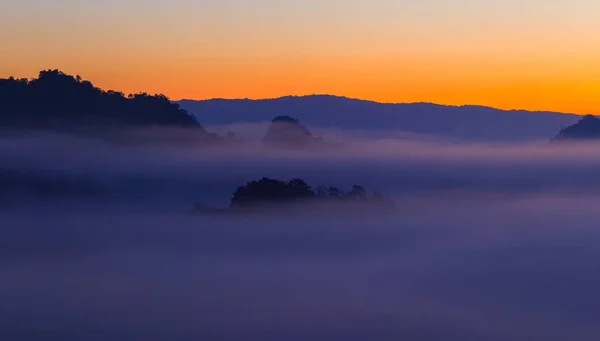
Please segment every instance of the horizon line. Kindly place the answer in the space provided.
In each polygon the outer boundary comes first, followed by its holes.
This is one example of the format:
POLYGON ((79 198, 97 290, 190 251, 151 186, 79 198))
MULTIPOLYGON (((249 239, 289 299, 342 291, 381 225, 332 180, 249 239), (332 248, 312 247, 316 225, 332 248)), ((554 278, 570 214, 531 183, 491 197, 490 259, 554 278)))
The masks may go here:
MULTIPOLYGON (((165 96, 172 102, 181 102, 185 101, 196 102, 200 102, 216 100, 229 101, 265 101, 289 98, 322 97, 328 97, 384 105, 412 105, 423 104, 454 108, 473 107, 484 108, 501 111, 512 112, 549 113, 568 115, 583 116, 591 115, 594 116, 600 116, 600 113, 594 114, 587 112, 580 112, 582 113, 563 111, 558 111, 550 109, 536 109, 514 108, 504 108, 483 104, 466 103, 458 104, 447 104, 436 102, 421 101, 409 102, 378 101, 370 99, 344 96, 328 93, 296 94, 283 95, 274 97, 256 97, 252 98, 248 97, 243 98, 239 97, 216 97, 199 99, 187 98, 172 99, 169 95, 163 92, 157 92, 153 94, 165 96)), ((67 71, 64 71, 60 68, 44 68, 38 72, 47 71, 57 71, 71 77, 76 77, 67 71)), ((114 91, 126 94, 126 92, 119 90, 99 88, 104 91, 114 91)), ((83 79, 89 82, 98 87, 94 81, 87 79, 83 79)), ((6 79, 10 78, 21 79, 18 77, 9 75, 6 79)), ((32 80, 35 76, 27 78, 22 79, 32 80)), ((135 94, 136 92, 132 92, 129 94, 135 94)), ((1 80, 6 78, 0 77, 1 80)))
POLYGON ((590 115, 595 116, 600 116, 600 114, 580 113, 538 109, 528 109, 518 108, 506 109, 480 104, 447 104, 432 102, 421 101, 415 102, 388 102, 337 95, 322 93, 314 93, 316 94, 294 95, 286 95, 275 97, 253 98, 245 97, 247 98, 235 97, 228 98, 224 97, 217 97, 201 99, 197 99, 183 98, 171 101, 176 102, 196 102, 219 101, 269 101, 290 98, 324 97, 329 97, 333 98, 350 100, 385 105, 412 105, 423 104, 447 107, 461 108, 464 107, 474 107, 485 108, 502 111, 516 112, 520 111, 522 112, 551 113, 567 115, 584 116, 590 115))

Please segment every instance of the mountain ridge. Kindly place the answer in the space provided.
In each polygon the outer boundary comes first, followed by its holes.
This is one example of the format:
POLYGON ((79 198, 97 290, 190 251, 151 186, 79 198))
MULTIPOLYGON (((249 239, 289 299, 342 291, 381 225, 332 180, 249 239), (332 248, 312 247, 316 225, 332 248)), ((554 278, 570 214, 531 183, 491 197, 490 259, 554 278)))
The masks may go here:
POLYGON ((461 104, 457 105, 453 104, 446 104, 434 102, 421 101, 413 102, 389 102, 358 98, 339 95, 325 94, 309 94, 307 95, 287 95, 276 97, 254 98, 234 98, 216 97, 203 99, 183 98, 172 101, 176 103, 191 102, 199 102, 222 101, 226 102, 233 101, 239 101, 258 102, 291 99, 327 98, 367 103, 381 105, 428 105, 449 108, 476 108, 489 109, 507 112, 540 113, 547 113, 578 116, 582 117, 590 115, 595 116, 600 115, 590 114, 582 114, 550 110, 539 110, 519 108, 508 109, 504 109, 488 105, 478 104, 461 104))
POLYGON ((407 103, 384 103, 331 95, 309 95, 305 96, 287 96, 270 99, 233 99, 183 100, 176 102, 205 125, 222 125, 269 122, 274 116, 287 115, 295 117, 311 128, 334 129, 357 131, 387 132, 396 131, 410 133, 451 137, 472 141, 491 141, 506 142, 510 141, 547 140, 563 127, 575 124, 581 115, 548 111, 506 110, 477 105, 469 105, 455 106, 423 102, 407 103))

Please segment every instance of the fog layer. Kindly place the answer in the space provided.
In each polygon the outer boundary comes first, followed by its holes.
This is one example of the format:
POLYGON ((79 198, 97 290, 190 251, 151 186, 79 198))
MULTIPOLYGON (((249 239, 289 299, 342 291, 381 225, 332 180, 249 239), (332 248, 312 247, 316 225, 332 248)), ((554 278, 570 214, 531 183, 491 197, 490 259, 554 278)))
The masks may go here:
POLYGON ((600 150, 594 144, 552 148, 541 142, 524 145, 464 145, 436 141, 344 140, 344 145, 315 153, 266 150, 251 144, 239 148, 213 149, 159 145, 117 147, 100 141, 44 134, 0 138, 2 209, 0 213, 0 340, 500 340, 593 340, 599 338, 600 301, 595 293, 600 284, 599 186, 600 150), (308 213, 301 218, 260 217, 212 218, 184 214, 197 201, 225 207, 237 186, 264 176, 285 179, 298 176, 313 185, 326 184, 347 187, 357 183, 393 196, 398 208, 393 215, 321 217, 308 213))

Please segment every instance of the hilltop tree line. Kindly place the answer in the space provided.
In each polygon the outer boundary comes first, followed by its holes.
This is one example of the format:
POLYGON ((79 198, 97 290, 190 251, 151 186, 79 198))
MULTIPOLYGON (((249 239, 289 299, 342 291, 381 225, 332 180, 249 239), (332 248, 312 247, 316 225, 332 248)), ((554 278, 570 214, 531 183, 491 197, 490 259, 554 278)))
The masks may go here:
POLYGON ((0 125, 14 127, 33 127, 38 128, 100 125, 149 126, 153 125, 202 128, 195 118, 163 95, 150 95, 146 93, 132 94, 126 96, 122 92, 112 91, 104 91, 78 76, 68 75, 58 70, 46 70, 40 72, 38 78, 28 79, 17 79, 13 77, 5 79, 0 79, 0 125))
POLYGON ((577 141, 596 140, 600 139, 600 120, 598 117, 591 115, 586 115, 580 119, 577 123, 567 127, 561 129, 558 135, 550 141, 554 143, 558 142, 577 141))

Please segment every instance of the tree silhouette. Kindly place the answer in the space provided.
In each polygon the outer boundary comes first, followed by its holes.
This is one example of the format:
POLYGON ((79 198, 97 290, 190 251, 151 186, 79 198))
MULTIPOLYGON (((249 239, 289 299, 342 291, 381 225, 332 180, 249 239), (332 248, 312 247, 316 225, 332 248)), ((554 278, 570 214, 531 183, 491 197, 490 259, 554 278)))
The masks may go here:
POLYGON ((150 95, 146 93, 132 94, 126 97, 123 93, 111 90, 105 91, 94 86, 91 82, 83 80, 80 76, 70 76, 58 70, 45 70, 40 72, 38 77, 30 80, 11 77, 7 79, 0 79, 0 126, 16 127, 53 128, 63 128, 92 125, 152 126, 152 125, 202 128, 195 118, 163 95, 150 95))
POLYGON ((352 203, 361 205, 368 204, 373 204, 377 207, 382 208, 394 208, 394 202, 389 198, 379 193, 374 193, 370 198, 367 194, 367 190, 362 186, 358 185, 354 185, 350 191, 345 193, 337 187, 329 186, 318 186, 315 193, 311 188, 304 180, 297 178, 291 180, 287 182, 268 178, 264 178, 258 181, 250 181, 244 186, 238 187, 232 197, 230 204, 230 208, 236 209, 243 208, 253 208, 270 204, 287 203, 300 200, 304 201, 311 200, 330 200, 334 203, 348 204, 352 203))
POLYGON ((367 198, 367 194, 366 189, 362 186, 358 185, 354 185, 351 190, 347 194, 346 192, 346 196, 354 200, 366 200, 367 198))
POLYGON ((314 196, 315 194, 311 189, 311 188, 304 180, 296 178, 291 180, 287 183, 288 188, 295 198, 309 198, 314 196))
POLYGON ((231 207, 241 208, 255 206, 260 204, 291 201, 295 200, 312 198, 315 194, 304 181, 300 179, 294 179, 287 182, 266 178, 260 180, 248 182, 246 186, 242 186, 237 189, 233 195, 231 202, 231 207))
POLYGON ((316 196, 325 198, 329 197, 330 198, 336 198, 343 197, 344 193, 342 190, 336 187, 332 186, 321 185, 317 187, 316 192, 316 196))
POLYGON ((343 191, 340 189, 336 187, 331 186, 329 187, 328 188, 328 195, 331 197, 340 197, 343 195, 343 191))

